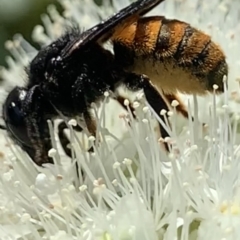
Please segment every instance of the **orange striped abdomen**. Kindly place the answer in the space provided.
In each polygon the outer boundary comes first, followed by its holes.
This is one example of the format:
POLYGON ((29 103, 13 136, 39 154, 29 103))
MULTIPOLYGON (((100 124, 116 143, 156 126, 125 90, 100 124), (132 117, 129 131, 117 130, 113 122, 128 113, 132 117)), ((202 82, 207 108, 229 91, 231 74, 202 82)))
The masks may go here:
POLYGON ((126 70, 148 75, 155 85, 167 92, 174 92, 178 90, 182 92, 189 93, 205 94, 208 91, 212 91, 212 87, 215 83, 219 86, 219 90, 223 91, 223 84, 222 82, 223 76, 228 74, 228 69, 224 54, 220 48, 213 42, 209 36, 185 23, 177 20, 169 20, 160 16, 155 17, 149 17, 141 18, 136 22, 124 29, 118 35, 118 31, 113 37, 114 48, 117 62, 119 59, 122 64, 126 63, 125 66, 126 70))

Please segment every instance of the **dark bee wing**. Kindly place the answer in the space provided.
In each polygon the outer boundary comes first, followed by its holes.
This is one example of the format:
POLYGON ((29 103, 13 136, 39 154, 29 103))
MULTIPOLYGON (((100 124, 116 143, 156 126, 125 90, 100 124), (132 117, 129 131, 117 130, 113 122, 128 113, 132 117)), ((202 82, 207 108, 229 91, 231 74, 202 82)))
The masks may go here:
POLYGON ((82 49, 88 44, 102 40, 102 42, 107 40, 111 37, 114 32, 115 28, 126 21, 128 25, 135 21, 138 17, 145 14, 151 10, 165 0, 138 0, 120 11, 108 19, 98 24, 86 31, 81 34, 78 40, 72 43, 65 48, 61 55, 62 59, 69 57, 73 53, 82 49))

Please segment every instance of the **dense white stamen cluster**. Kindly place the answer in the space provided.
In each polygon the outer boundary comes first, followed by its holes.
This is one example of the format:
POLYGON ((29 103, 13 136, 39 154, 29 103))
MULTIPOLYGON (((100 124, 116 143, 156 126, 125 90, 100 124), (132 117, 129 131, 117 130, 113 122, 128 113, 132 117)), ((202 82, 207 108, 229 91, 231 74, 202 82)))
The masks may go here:
MULTIPOLYGON (((121 240, 125 239, 150 240, 165 240, 240 239, 240 210, 239 193, 240 170, 239 105, 239 91, 235 82, 240 76, 240 60, 238 54, 240 35, 239 15, 240 5, 236 0, 227 1, 215 0, 210 1, 204 0, 167 0, 151 13, 173 17, 188 21, 193 25, 209 32, 225 51, 230 66, 229 85, 230 90, 218 98, 216 94, 200 100, 194 96, 192 99, 185 98, 189 109, 193 114, 196 121, 184 121, 184 127, 176 113, 177 101, 172 102, 173 110, 163 109, 160 114, 166 119, 171 118, 172 127, 158 118, 170 136, 164 139, 156 134, 157 125, 155 120, 156 114, 152 113, 151 106, 146 106, 139 93, 133 105, 139 120, 133 121, 131 114, 127 114, 113 101, 109 99, 109 93, 105 93, 105 99, 99 111, 93 104, 94 112, 98 114, 97 123, 98 133, 96 138, 77 135, 72 129, 78 122, 73 119, 68 122, 70 131, 71 147, 76 156, 71 160, 62 157, 57 141, 53 138, 54 147, 48 153, 54 160, 55 165, 46 164, 44 168, 34 166, 31 160, 17 147, 13 147, 14 154, 8 154, 6 149, 0 163, 0 239, 14 239, 22 237, 24 239, 45 239, 58 240, 78 239, 121 240), (95 140, 98 144, 94 147, 94 153, 87 153, 88 145, 92 146, 95 140), (161 147, 167 143, 171 151, 168 155, 161 147), (79 165, 76 172, 76 161, 79 165), (203 120, 206 125, 202 126, 203 120)), ((129 0, 119 1, 113 0, 113 8, 108 1, 104 1, 105 7, 97 7, 92 0, 60 0, 65 10, 64 15, 68 20, 64 19, 52 5, 48 9, 48 14, 42 17, 44 28, 38 25, 33 32, 33 39, 41 45, 45 45, 58 37, 73 20, 86 29, 99 21, 99 16, 104 17, 128 4, 129 0)), ((12 56, 7 59, 8 69, 1 69, 1 75, 5 80, 4 87, 7 91, 26 77, 23 69, 37 52, 18 34, 14 40, 5 44, 12 56)), ((49 123, 52 137, 54 135, 54 127, 49 123)), ((129 107, 130 101, 126 100, 124 104, 129 107)), ((219 86, 212 86, 216 91, 219 86)), ((5 138, 0 138, 3 143, 5 138)))

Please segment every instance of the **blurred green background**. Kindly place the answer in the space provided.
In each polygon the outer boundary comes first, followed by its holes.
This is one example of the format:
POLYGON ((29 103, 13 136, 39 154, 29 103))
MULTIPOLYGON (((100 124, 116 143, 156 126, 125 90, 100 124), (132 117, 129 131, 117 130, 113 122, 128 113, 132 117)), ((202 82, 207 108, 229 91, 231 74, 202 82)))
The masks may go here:
MULTIPOLYGON (((41 14, 45 13, 46 9, 49 4, 53 3, 57 5, 61 12, 61 8, 57 0, 0 0, 0 65, 5 66, 5 58, 8 53, 4 46, 5 41, 12 38, 14 34, 19 33, 23 35, 25 39, 32 43, 31 38, 31 34, 33 29, 36 24, 41 24, 41 14)), ((102 0, 95 0, 96 4, 101 4, 102 0)))

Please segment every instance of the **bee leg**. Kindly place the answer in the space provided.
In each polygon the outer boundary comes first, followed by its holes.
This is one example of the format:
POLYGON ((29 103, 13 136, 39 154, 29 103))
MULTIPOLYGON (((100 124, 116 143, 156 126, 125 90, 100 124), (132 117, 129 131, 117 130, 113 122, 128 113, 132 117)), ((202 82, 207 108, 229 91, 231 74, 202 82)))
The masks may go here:
MULTIPOLYGON (((125 73, 128 75, 124 77, 124 82, 126 86, 129 90, 136 91, 143 89, 146 99, 153 109, 158 115, 162 120, 164 122, 166 121, 165 120, 162 115, 160 115, 161 110, 165 109, 166 110, 170 109, 164 99, 159 92, 152 84, 149 78, 145 75, 140 75, 133 73, 125 73)), ((160 134, 163 139, 169 136, 169 135, 163 126, 159 123, 160 134)), ((168 152, 169 150, 168 144, 164 143, 165 148, 168 152)))
MULTIPOLYGON (((167 104, 164 99, 156 88, 149 82, 144 88, 144 92, 146 99, 155 112, 156 112, 162 121, 166 124, 166 120, 167 122, 167 124, 170 125, 168 118, 164 118, 160 113, 163 109, 164 110, 168 111, 169 108, 167 104)), ((164 139, 167 137, 169 137, 169 135, 165 128, 158 122, 159 127, 160 131, 160 136, 164 139)), ((164 146, 167 151, 169 151, 169 145, 165 142, 164 141, 164 146)))
POLYGON ((33 148, 28 148, 23 147, 36 164, 40 166, 45 163, 53 163, 53 159, 48 156, 48 152, 52 147, 50 135, 48 126, 47 119, 51 118, 57 115, 55 111, 51 108, 51 104, 47 100, 42 97, 42 93, 40 89, 36 86, 31 89, 28 93, 25 99, 25 103, 23 111, 26 113, 25 122, 26 127, 27 131, 27 136, 30 140, 33 148), (46 114, 48 115, 46 118, 46 114))
MULTIPOLYGON (((59 140, 62 147, 66 155, 72 158, 72 152, 70 148, 68 147, 70 143, 70 142, 65 133, 64 132, 65 129, 69 129, 68 128, 67 124, 63 121, 58 126, 58 130, 59 140)), ((82 132, 83 129, 78 125, 77 126, 73 126, 73 129, 78 132, 82 132)), ((77 161, 76 163, 76 170, 77 176, 79 179, 79 166, 77 161)), ((84 174, 82 170, 81 171, 82 176, 84 174)))
POLYGON ((135 110, 131 104, 128 105, 128 107, 124 104, 125 100, 129 100, 128 99, 122 96, 119 95, 113 98, 117 101, 118 101, 118 102, 127 112, 129 108, 129 110, 131 113, 134 119, 136 119, 135 110))
POLYGON ((88 132, 89 130, 90 135, 96 137, 96 122, 94 118, 91 113, 87 110, 85 112, 84 110, 83 117, 87 126, 88 132))
MULTIPOLYGON (((83 117, 85 121, 87 128, 91 136, 95 137, 96 138, 97 127, 96 126, 96 121, 92 115, 89 110, 85 110, 83 114, 83 117)), ((88 152, 92 152, 94 151, 93 147, 90 147, 88 151, 88 152)), ((94 146, 96 143, 94 139, 94 141, 94 146)))
MULTIPOLYGON (((164 93, 163 91, 163 94, 169 104, 170 105, 171 105, 173 100, 176 100, 178 102, 178 106, 176 106, 176 110, 182 114, 182 116, 188 119, 189 118, 189 114, 187 110, 185 105, 177 94, 164 93)), ((193 116, 192 118, 191 116, 192 120, 194 120, 193 116)))
MULTIPOLYGON (((85 98, 83 92, 88 90, 83 86, 83 82, 86 81, 88 82, 88 79, 86 79, 86 75, 84 72, 76 81, 72 88, 73 88, 72 97, 73 97, 73 101, 75 106, 75 110, 82 115, 85 121, 87 128, 88 131, 90 135, 95 137, 96 139, 96 123, 95 119, 92 115, 90 111, 89 112, 90 106, 88 105, 89 101, 91 103, 95 101, 94 97, 92 100, 88 99, 85 98)), ((93 151, 93 147, 91 147, 88 151, 92 152, 93 151)))
MULTIPOLYGON (((194 121, 194 117, 193 116, 189 116, 189 114, 185 105, 177 94, 169 94, 163 93, 164 97, 165 97, 169 104, 170 106, 173 100, 177 100, 179 104, 180 105, 176 106, 176 110, 182 114, 182 116, 186 118, 187 119, 191 118, 192 121, 194 121)), ((206 124, 204 123, 200 123, 202 124, 202 128, 204 132, 206 128, 206 124)))
MULTIPOLYGON (((64 151, 67 156, 72 157, 71 149, 69 147, 70 142, 65 133, 64 132, 65 129, 69 129, 68 128, 67 124, 64 121, 62 122, 58 125, 58 134, 60 143, 64 151)), ((83 130, 78 124, 77 126, 73 126, 73 129, 78 132, 81 132, 83 130)))
POLYGON ((58 135, 60 143, 64 151, 67 156, 72 157, 71 150, 68 146, 69 146, 70 142, 66 135, 65 136, 64 130, 68 128, 65 122, 61 122, 58 126, 58 135))

